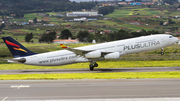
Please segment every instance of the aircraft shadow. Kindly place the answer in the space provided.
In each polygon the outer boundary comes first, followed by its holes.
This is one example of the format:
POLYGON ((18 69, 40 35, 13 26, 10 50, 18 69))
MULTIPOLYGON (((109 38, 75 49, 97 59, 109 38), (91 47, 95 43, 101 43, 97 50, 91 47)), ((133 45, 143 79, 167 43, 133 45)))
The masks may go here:
POLYGON ((93 69, 95 70, 91 71, 88 69, 63 69, 49 70, 24 70, 20 72, 23 73, 96 73, 111 72, 130 72, 139 71, 136 69, 128 69, 130 68, 126 69, 119 68, 117 69, 108 69, 104 68, 106 69, 96 68, 98 69, 93 69))
POLYGON ((164 71, 180 71, 180 67, 169 67, 171 68, 167 67, 146 67, 144 68, 96 68, 92 71, 91 72, 88 68, 86 69, 47 69, 41 70, 43 69, 39 70, 0 70, 0 74, 30 74, 41 73, 39 74, 46 73, 100 73, 115 72, 149 72, 164 71))

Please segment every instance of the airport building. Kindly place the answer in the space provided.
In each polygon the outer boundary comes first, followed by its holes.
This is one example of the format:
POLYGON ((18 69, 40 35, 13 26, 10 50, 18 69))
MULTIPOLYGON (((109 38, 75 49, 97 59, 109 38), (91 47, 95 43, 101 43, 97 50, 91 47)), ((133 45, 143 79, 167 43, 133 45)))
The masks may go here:
POLYGON ((53 40, 53 43, 62 44, 72 44, 79 43, 79 41, 77 40, 70 40, 66 39, 63 39, 59 40, 53 40))
POLYGON ((81 16, 99 16, 98 12, 73 12, 71 13, 67 13, 66 16, 68 17, 81 16))
POLYGON ((82 18, 74 18, 74 21, 86 21, 97 20, 97 18, 88 18, 84 17, 82 18))

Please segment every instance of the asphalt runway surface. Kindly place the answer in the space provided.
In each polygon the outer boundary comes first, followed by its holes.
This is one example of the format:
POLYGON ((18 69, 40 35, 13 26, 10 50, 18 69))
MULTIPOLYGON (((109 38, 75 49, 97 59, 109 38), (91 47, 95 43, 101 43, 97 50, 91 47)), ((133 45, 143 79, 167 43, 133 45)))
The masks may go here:
POLYGON ((165 71, 180 71, 180 67, 140 67, 138 68, 103 68, 105 69, 101 68, 103 69, 97 68, 95 68, 94 71, 90 71, 87 67, 87 69, 45 69, 37 70, 39 69, 35 70, 36 69, 32 70, 0 70, 0 74, 34 74, 41 73, 39 74, 44 73, 97 73, 112 72, 150 72, 165 71))
MULTIPOLYGON (((122 79, 120 80, 116 79, 114 80, 33 80, 20 80, 0 81, 0 101, 38 101, 57 101, 61 100, 66 101, 72 101, 76 100, 87 101, 150 101, 154 100, 159 101, 180 101, 180 79, 136 79, 128 80, 122 79)), ((37 70, 0 70, 0 74, 24 74, 47 73, 91 73, 114 72, 145 72, 168 71, 180 71, 180 67, 146 67, 142 68, 112 68, 100 69, 96 67, 94 71, 90 71, 87 67, 87 69, 57 69, 37 70)))
POLYGON ((180 100, 180 79, 142 79, 124 80, 120 80, 116 79, 114 80, 55 80, 39 81, 41 80, 35 81, 4 81, 0 81, 0 100, 5 101, 12 101, 35 100, 39 100, 43 101, 48 100, 48 101, 67 100, 80 100, 84 101, 85 99, 91 101, 97 100, 102 101, 152 101, 152 99, 156 99, 156 101, 170 101, 166 99, 171 99, 171 101, 178 101, 180 100), (142 98, 139 100, 137 99, 142 98))

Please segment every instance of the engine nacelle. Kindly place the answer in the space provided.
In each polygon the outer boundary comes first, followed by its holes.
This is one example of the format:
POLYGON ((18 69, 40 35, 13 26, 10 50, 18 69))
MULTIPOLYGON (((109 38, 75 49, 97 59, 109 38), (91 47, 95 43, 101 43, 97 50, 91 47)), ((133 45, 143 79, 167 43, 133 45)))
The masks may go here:
POLYGON ((97 51, 93 51, 86 54, 85 53, 85 58, 100 58, 101 57, 101 53, 98 49, 97 51))
POLYGON ((118 52, 113 52, 115 53, 110 53, 104 56, 105 59, 116 59, 120 58, 120 53, 118 52))

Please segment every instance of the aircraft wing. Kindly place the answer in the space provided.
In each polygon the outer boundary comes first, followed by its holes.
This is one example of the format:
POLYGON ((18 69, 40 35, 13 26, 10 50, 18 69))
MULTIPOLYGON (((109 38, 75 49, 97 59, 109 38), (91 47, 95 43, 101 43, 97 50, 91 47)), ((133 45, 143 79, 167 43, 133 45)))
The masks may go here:
POLYGON ((83 55, 89 52, 90 52, 92 51, 81 50, 68 47, 63 44, 60 44, 60 46, 64 49, 71 51, 78 55, 85 56, 83 55))
MULTIPOLYGON (((92 50, 88 51, 90 50, 86 51, 88 50, 83 50, 71 48, 66 46, 62 44, 59 45, 64 49, 71 51, 78 55, 83 56, 85 56, 85 54, 91 52, 96 50, 92 50)), ((105 55, 111 53, 113 52, 111 52, 101 52, 103 57, 105 55)))

